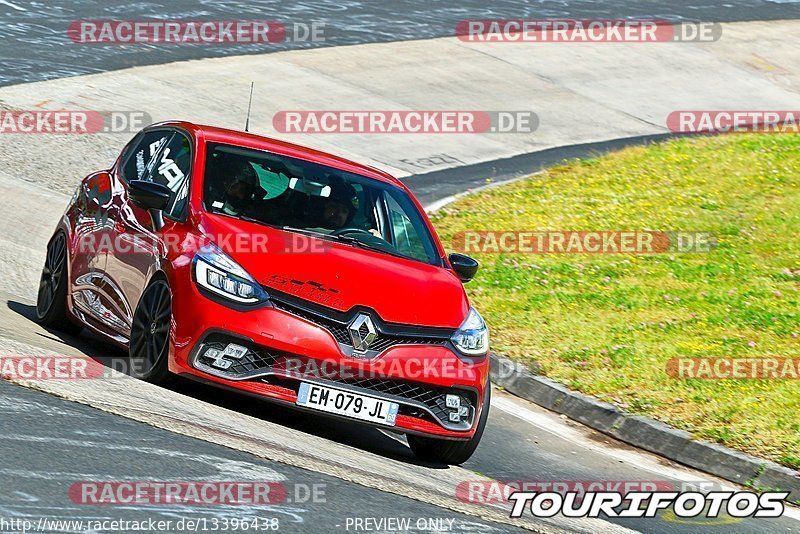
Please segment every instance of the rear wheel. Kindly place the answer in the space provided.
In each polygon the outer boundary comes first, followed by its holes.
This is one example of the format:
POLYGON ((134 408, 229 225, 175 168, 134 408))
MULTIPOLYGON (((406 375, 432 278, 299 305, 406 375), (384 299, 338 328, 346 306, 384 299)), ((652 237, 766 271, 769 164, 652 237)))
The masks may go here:
POLYGON ((422 437, 409 435, 407 439, 411 449, 417 457, 423 460, 444 463, 450 465, 458 465, 467 461, 473 454, 478 446, 488 419, 491 394, 491 383, 489 382, 486 387, 483 407, 476 431, 472 439, 465 441, 456 441, 422 437))
POLYGON ((157 279, 146 288, 134 313, 129 346, 131 369, 131 374, 137 378, 153 383, 163 383, 168 381, 171 377, 168 367, 169 338, 171 323, 171 294, 169 286, 165 280, 157 279))
POLYGON ((48 244, 46 260, 42 272, 37 297, 36 315, 39 324, 72 334, 80 333, 81 327, 71 321, 67 309, 67 293, 68 289, 67 270, 67 247, 66 236, 60 232, 48 244))

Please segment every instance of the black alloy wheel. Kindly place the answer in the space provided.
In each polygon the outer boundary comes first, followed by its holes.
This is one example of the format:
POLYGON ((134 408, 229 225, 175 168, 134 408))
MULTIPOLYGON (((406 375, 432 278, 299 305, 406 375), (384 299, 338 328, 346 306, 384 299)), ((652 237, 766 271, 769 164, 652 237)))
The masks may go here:
POLYGON ((145 290, 134 314, 129 346, 131 370, 131 375, 146 381, 154 383, 162 383, 168 380, 171 376, 168 369, 168 361, 169 339, 172 315, 171 302, 171 291, 166 281, 162 279, 156 279, 145 290))
POLYGON ((53 328, 71 334, 77 334, 82 328, 71 321, 67 309, 67 293, 68 289, 67 270, 67 247, 66 236, 60 231, 48 244, 46 257, 40 280, 37 296, 36 315, 38 322, 44 326, 53 328))

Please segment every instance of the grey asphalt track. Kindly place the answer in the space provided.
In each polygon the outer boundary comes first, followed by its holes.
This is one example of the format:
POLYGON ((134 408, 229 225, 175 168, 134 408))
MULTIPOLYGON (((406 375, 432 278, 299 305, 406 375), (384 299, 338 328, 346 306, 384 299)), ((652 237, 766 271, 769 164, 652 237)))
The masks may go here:
POLYGON ((575 1, 467 0, 457 2, 450 0, 421 1, 315 0, 297 2, 289 0, 178 0, 174 1, 66 0, 3 0, 0 4, 0 86, 181 60, 242 54, 254 54, 280 50, 429 38, 453 35, 457 21, 468 19, 603 19, 656 18, 670 20, 725 22, 755 20, 798 19, 800 4, 792 0, 675 0, 668 2, 649 0, 579 0, 575 1), (196 45, 186 46, 164 45, 83 45, 73 43, 66 34, 71 22, 89 19, 145 20, 160 19, 187 20, 229 20, 238 19, 283 21, 286 25, 320 23, 325 25, 325 40, 316 42, 285 42, 266 45, 196 45))
MULTIPOLYGON (((345 532, 355 526, 355 518, 386 517, 411 519, 412 532, 424 532, 428 524, 450 525, 452 532, 515 532, 516 528, 491 523, 409 499, 387 494, 299 468, 271 462, 217 445, 174 434, 41 393, 0 381, 0 449, 3 461, 0 467, 0 532, 11 532, 13 528, 3 528, 3 520, 28 520, 38 525, 40 518, 47 518, 50 526, 45 532, 85 532, 91 521, 173 521, 171 531, 179 531, 178 520, 187 519, 202 522, 210 529, 215 522, 277 519, 281 532, 345 532), (201 505, 135 504, 112 506, 84 504, 68 495, 68 488, 83 481, 107 481, 148 482, 153 480, 223 482, 244 481, 281 483, 286 491, 286 500, 264 505, 233 504, 229 505, 205 504, 201 505), (62 523, 59 529, 54 523, 60 521, 85 521, 83 525, 62 523)), ((115 532, 111 527, 100 532, 115 532)))
MULTIPOLYGON (((212 518, 279 517, 282 532, 345 532, 347 517, 454 518, 453 532, 506 532, 514 529, 369 488, 145 425, 0 380, 0 518, 40 517, 129 519, 199 517, 212 518), (77 480, 227 479, 247 476, 274 477, 288 486, 325 484, 326 502, 290 502, 269 509, 159 507, 88 507, 74 504, 67 496, 67 488, 77 480)), ((219 1, 133 2, 0 0, 0 85, 4 85, 188 59, 270 51, 262 47, 81 46, 70 43, 65 31, 71 21, 89 18, 146 19, 152 18, 201 19, 257 18, 304 22, 322 21, 330 29, 326 43, 274 45, 274 49, 390 41, 451 35, 456 22, 464 18, 616 18, 639 17, 724 21, 788 19, 800 15, 800 3, 756 0, 657 2, 651 1, 567 2, 477 2, 358 2, 219 1)), ((681 467, 664 464, 665 472, 652 469, 659 461, 559 419, 529 404, 502 396, 506 409, 494 408, 484 442, 466 469, 500 480, 559 481, 602 481, 615 480, 675 482, 668 473, 681 467)), ((290 427, 298 439, 316 435, 335 443, 416 465, 420 474, 443 467, 418 465, 400 438, 358 425, 331 424, 325 419, 297 414, 259 401, 188 382, 179 382, 173 389, 178 393, 290 427)), ((0 295, 7 305, 0 312, 1 335, 24 338, 33 345, 68 351, 75 347, 98 358, 121 355, 93 337, 78 339, 42 330, 31 321, 33 295, 24 301, 15 296, 0 295)), ((796 532, 800 526, 794 519, 737 521, 729 520, 682 523, 664 516, 657 519, 618 521, 621 525, 644 532, 796 532)), ((409 177, 407 181, 426 204, 481 184, 487 173, 486 165, 409 177)), ((513 178, 558 161, 648 140, 640 138, 557 150, 489 164, 496 180, 513 178)))

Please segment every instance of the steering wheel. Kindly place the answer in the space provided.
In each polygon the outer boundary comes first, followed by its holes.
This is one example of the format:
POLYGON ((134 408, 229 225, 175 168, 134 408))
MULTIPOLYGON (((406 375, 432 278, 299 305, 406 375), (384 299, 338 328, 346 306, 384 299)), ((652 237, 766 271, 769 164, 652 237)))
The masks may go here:
POLYGON ((342 228, 337 230, 336 230, 331 233, 332 236, 338 236, 346 234, 354 233, 363 234, 367 235, 371 237, 377 237, 367 230, 359 228, 342 228))

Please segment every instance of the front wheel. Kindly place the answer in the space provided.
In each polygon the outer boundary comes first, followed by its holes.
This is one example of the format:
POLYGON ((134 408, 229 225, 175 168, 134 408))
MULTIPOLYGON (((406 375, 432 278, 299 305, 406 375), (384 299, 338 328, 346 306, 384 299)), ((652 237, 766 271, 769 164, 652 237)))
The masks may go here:
POLYGON ((129 347, 131 374, 135 377, 151 383, 163 383, 168 381, 171 377, 168 367, 168 359, 170 332, 172 315, 171 310, 171 292, 166 280, 158 279, 148 285, 141 297, 133 318, 129 347))
POLYGON ((491 383, 487 382, 482 411, 475 434, 469 441, 456 441, 422 437, 410 435, 406 437, 410 447, 416 456, 423 460, 444 463, 450 465, 458 465, 467 461, 473 454, 478 446, 488 420, 491 395, 491 383))
POLYGON ((44 326, 53 328, 71 334, 78 334, 82 328, 70 320, 67 309, 68 278, 67 273, 67 243, 66 236, 60 232, 48 244, 45 264, 42 271, 37 297, 36 314, 38 322, 44 326))

